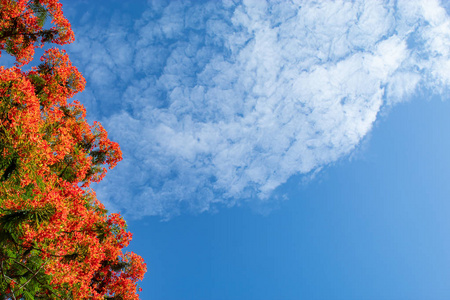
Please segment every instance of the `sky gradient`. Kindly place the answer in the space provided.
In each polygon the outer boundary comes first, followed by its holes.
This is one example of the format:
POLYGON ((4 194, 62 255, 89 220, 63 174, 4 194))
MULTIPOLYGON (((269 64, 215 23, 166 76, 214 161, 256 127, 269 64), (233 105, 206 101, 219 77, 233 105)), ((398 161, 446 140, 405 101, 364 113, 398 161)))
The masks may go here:
POLYGON ((112 211, 121 211, 135 235, 130 249, 142 255, 149 264, 141 299, 448 299, 450 295, 449 213, 450 145, 449 93, 450 79, 450 2, 446 1, 224 1, 68 1, 62 1, 65 14, 73 26, 77 40, 66 48, 73 62, 87 79, 87 88, 78 98, 86 107, 88 120, 100 120, 112 139, 120 144, 125 159, 95 187, 99 199, 112 211))

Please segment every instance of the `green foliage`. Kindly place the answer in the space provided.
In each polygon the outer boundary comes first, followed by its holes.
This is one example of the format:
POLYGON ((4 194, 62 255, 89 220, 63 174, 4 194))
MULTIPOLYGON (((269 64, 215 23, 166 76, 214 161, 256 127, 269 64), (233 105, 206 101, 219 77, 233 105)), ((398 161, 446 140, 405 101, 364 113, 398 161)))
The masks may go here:
POLYGON ((35 15, 38 19, 38 23, 40 27, 43 27, 49 15, 47 10, 38 0, 34 0, 34 1, 30 3, 30 8, 34 11, 35 15))
POLYGON ((1 182, 8 180, 11 177, 12 173, 16 170, 17 166, 17 158, 15 157, 13 157, 7 161, 7 166, 3 173, 3 174, 0 179, 0 183, 1 182))
MULTIPOLYGON (((53 207, 49 206, 44 207, 35 209, 7 210, 3 209, 4 213, 0 218, 0 244, 11 242, 18 244, 19 243, 18 238, 21 232, 23 223, 28 223, 34 226, 39 226, 44 222, 48 222, 55 212, 53 207)), ((29 191, 25 192, 25 197, 30 195, 29 191)))
POLYGON ((41 93, 45 85, 45 80, 40 76, 36 74, 30 74, 28 77, 32 84, 35 88, 35 94, 39 97, 41 98, 43 96, 42 93, 41 93))
POLYGON ((23 248, 17 247, 14 250, 10 248, 1 248, 0 253, 1 260, 0 269, 1 273, 0 278, 0 287, 3 292, 9 290, 9 293, 3 294, 1 299, 57 299, 54 297, 48 297, 47 293, 43 293, 43 291, 51 291, 50 283, 50 277, 43 272, 43 268, 47 262, 38 256, 38 251, 31 248, 26 249, 22 252, 23 248))

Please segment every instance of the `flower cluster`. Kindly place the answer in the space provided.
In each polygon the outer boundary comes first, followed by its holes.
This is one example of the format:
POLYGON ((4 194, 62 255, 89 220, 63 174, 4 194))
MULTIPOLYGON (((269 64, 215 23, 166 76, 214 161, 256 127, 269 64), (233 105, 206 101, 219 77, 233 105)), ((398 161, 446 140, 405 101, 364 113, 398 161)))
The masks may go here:
POLYGON ((35 48, 42 47, 45 43, 50 42, 62 45, 74 41, 74 34, 68 21, 64 16, 62 10, 62 6, 58 0, 0 0, 0 55, 2 50, 6 50, 9 53, 15 56, 18 66, 22 66, 32 60, 35 48), (53 26, 48 29, 44 29, 44 25, 49 17, 53 26))

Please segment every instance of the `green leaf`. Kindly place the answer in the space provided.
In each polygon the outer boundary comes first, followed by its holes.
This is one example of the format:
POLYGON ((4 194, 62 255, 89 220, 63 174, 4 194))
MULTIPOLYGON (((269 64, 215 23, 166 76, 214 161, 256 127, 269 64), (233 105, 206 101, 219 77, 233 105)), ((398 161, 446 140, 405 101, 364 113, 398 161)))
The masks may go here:
POLYGON ((36 16, 38 19, 38 23, 40 27, 43 27, 46 21, 48 16, 48 12, 42 4, 41 5, 39 1, 32 1, 34 2, 30 3, 30 7, 34 12, 36 16))
POLYGON ((34 300, 34 296, 29 292, 25 290, 23 293, 23 294, 25 297, 25 299, 34 300))
POLYGON ((17 158, 13 158, 10 162, 8 166, 4 172, 1 178, 0 179, 1 182, 5 181, 10 178, 10 177, 15 170, 16 170, 17 166, 17 158))

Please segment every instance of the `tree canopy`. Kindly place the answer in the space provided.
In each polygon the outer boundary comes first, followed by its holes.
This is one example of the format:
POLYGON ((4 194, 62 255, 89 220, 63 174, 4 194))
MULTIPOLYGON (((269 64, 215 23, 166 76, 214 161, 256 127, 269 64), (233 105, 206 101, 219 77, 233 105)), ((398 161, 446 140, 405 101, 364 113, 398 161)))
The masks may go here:
POLYGON ((64 51, 54 48, 48 49, 42 57, 39 65, 24 72, 21 67, 33 60, 34 49, 48 43, 64 44, 74 41, 74 36, 69 23, 63 16, 61 5, 58 0, 0 0, 0 55, 6 52, 15 57, 17 65, 10 68, 0 67, 0 299, 139 299, 137 281, 142 280, 147 268, 141 257, 131 252, 122 251, 131 241, 132 234, 126 230, 126 223, 119 214, 108 214, 105 208, 96 198, 95 192, 90 188, 91 183, 99 181, 123 158, 118 144, 108 139, 107 133, 100 123, 88 124, 85 118, 85 109, 79 102, 71 99, 85 88, 85 80, 64 51), (53 26, 45 30, 49 20, 53 26))

